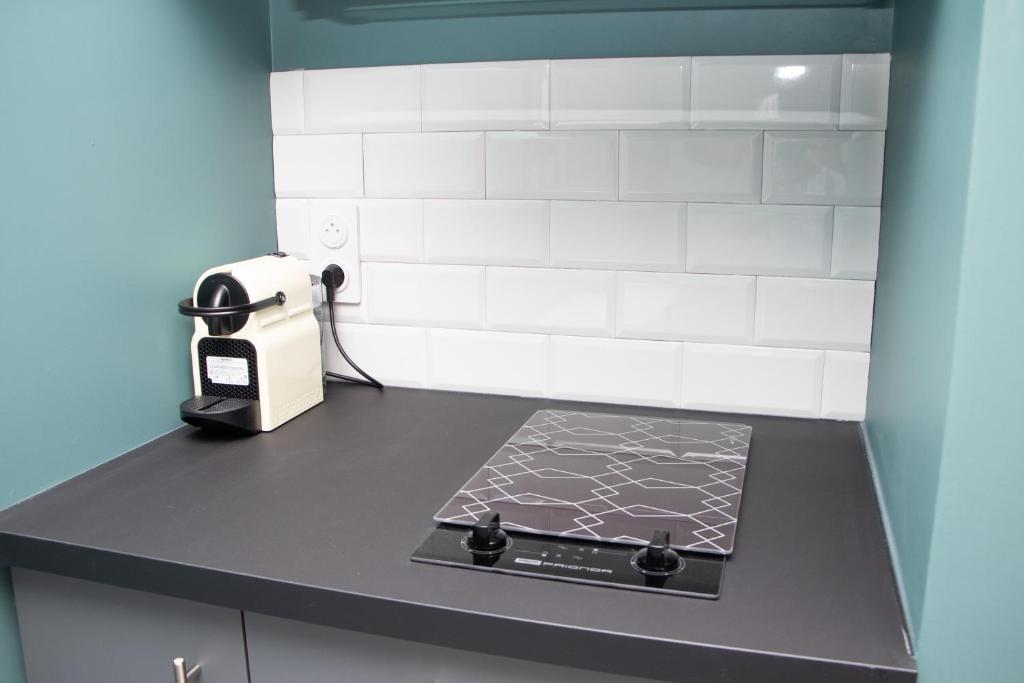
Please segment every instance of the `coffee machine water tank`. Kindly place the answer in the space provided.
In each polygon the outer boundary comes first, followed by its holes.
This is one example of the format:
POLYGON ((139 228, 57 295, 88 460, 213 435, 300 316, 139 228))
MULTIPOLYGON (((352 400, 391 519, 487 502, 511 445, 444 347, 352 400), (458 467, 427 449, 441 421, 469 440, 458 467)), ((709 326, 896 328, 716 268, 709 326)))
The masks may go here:
POLYGON ((181 403, 180 416, 186 423, 220 432, 246 434, 269 431, 323 401, 323 389, 319 326, 314 314, 310 281, 306 270, 297 259, 283 254, 273 254, 209 269, 196 282, 193 297, 179 302, 179 313, 195 318, 195 330, 190 344, 195 396, 181 403))

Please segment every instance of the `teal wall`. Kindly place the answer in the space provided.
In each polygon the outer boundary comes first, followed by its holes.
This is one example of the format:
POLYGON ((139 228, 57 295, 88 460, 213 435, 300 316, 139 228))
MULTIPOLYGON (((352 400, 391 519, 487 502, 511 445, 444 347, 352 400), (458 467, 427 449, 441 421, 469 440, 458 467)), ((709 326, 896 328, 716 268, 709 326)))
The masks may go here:
POLYGON ((1024 139, 1019 117, 1024 108, 1019 72, 1024 60, 1024 4, 1017 0, 987 0, 983 2, 900 0, 895 6, 892 82, 875 325, 866 429, 877 469, 916 640, 922 683, 1005 682, 1021 680, 1018 649, 1024 628, 1024 589, 1019 568, 1024 562, 1024 507, 1019 489, 1024 473, 1018 427, 1024 410, 1024 369, 1019 350, 1024 334, 1024 266, 1024 222, 1020 209, 1020 155, 1024 139))
POLYGON ((876 302, 866 426, 882 490, 911 623, 916 628, 921 619, 949 396, 972 137, 982 3, 957 0, 899 0, 895 7, 892 66, 876 302))
POLYGON ((274 70, 493 60, 710 54, 763 54, 865 52, 887 52, 890 45, 892 10, 884 2, 871 7, 793 8, 749 8, 758 2, 747 2, 748 9, 732 9, 618 12, 411 19, 364 23, 346 23, 344 9, 347 5, 372 3, 347 0, 270 0, 274 70))
MULTIPOLYGON (((175 302, 188 294, 202 268, 271 250, 275 243, 267 72, 270 68, 267 6, 245 0, 51 0, 43 1, 0 2, 0 176, 3 247, 0 258, 7 317, 0 340, 4 385, 0 400, 4 443, 0 459, 0 509, 32 495, 177 426, 177 404, 191 393, 187 346, 189 323, 175 312, 175 302)), ((0 575, 0 682, 12 683, 23 679, 8 575, 0 575)))
POLYGON ((985 0, 959 298, 947 419, 922 623, 919 632, 919 654, 922 683, 959 683, 965 681, 1008 683, 1024 680, 1020 662, 1024 623, 1024 504, 1020 489, 1024 478, 1024 448, 1020 442, 1024 399, 1024 364, 1020 359, 1024 328, 1024 215, 1021 211, 1021 152, 1024 148, 1024 132, 1019 117, 1024 110, 1021 71, 1024 61, 1024 4, 1019 0, 985 0))

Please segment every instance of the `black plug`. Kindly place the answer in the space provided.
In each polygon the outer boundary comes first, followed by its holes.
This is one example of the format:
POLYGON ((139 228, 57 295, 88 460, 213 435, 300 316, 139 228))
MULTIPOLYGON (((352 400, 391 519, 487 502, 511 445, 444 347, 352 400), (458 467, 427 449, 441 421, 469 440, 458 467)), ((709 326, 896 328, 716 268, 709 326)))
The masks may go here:
POLYGON ((328 302, 333 303, 336 290, 342 286, 345 280, 345 274, 343 268, 335 264, 330 264, 321 272, 321 281, 325 288, 328 302))

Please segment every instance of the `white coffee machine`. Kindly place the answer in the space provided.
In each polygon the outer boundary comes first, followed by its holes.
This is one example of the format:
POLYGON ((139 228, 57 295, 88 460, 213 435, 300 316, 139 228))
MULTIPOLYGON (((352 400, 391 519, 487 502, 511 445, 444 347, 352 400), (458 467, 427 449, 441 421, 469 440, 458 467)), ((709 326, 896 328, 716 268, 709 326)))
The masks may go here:
POLYGON ((192 298, 178 302, 179 312, 195 318, 195 331, 190 342, 195 396, 181 403, 181 418, 187 423, 216 431, 245 434, 271 430, 324 400, 319 326, 314 314, 310 278, 299 260, 283 254, 273 254, 209 269, 198 279, 192 298))

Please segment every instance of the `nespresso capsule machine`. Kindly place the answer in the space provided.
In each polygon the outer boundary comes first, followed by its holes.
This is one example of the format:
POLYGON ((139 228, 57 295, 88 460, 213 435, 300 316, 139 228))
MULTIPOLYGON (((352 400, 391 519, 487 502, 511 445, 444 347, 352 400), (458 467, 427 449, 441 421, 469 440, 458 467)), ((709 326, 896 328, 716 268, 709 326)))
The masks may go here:
POLYGON ((180 412, 184 422, 215 431, 242 434, 270 431, 324 400, 319 326, 314 314, 310 279, 304 267, 295 258, 279 253, 212 268, 199 277, 192 298, 178 302, 179 313, 195 318, 195 331, 190 342, 195 396, 181 403, 180 412))

